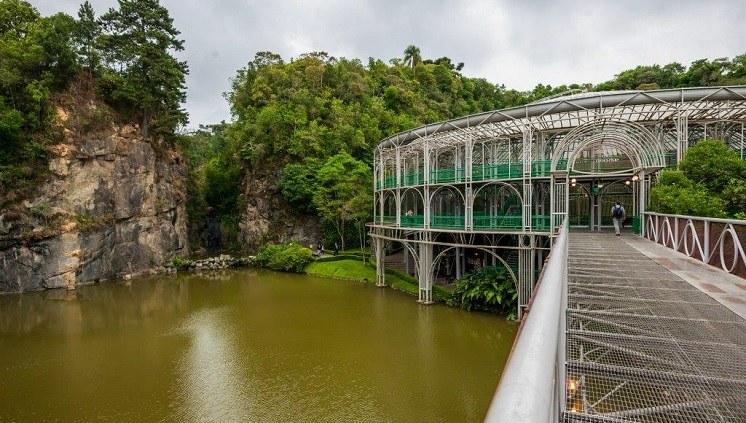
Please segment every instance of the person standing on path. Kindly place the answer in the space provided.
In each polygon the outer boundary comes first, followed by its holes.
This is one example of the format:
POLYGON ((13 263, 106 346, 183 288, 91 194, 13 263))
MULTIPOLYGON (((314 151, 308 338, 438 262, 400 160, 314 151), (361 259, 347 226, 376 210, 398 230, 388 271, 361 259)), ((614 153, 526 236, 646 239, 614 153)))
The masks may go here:
POLYGON ((612 207, 611 211, 611 215, 613 219, 613 222, 616 236, 620 236, 620 232, 622 225, 622 223, 625 217, 625 211, 624 207, 619 202, 615 202, 617 203, 612 207))

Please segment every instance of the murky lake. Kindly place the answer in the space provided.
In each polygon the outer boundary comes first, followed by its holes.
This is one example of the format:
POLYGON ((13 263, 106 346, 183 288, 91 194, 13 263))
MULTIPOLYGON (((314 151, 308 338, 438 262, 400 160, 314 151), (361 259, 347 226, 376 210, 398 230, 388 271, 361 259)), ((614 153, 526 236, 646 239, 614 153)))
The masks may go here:
POLYGON ((467 312, 438 305, 421 307, 412 296, 366 284, 262 271, 231 271, 223 273, 137 279, 131 283, 106 283, 82 287, 71 293, 60 290, 0 296, 0 422, 52 422, 56 421, 149 422, 453 422, 482 421, 492 397, 518 327, 497 316, 467 312))

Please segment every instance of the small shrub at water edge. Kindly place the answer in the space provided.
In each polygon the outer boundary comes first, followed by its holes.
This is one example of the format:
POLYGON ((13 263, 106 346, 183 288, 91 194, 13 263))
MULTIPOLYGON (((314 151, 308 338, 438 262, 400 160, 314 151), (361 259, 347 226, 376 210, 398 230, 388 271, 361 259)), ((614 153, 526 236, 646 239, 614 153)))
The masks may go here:
POLYGON ((284 245, 266 245, 256 254, 256 263, 258 266, 267 267, 273 270, 300 273, 302 273, 307 265, 313 260, 313 255, 310 249, 294 243, 284 245))
POLYGON ((491 267, 486 267, 478 271, 466 275, 455 282, 455 289, 449 302, 452 305, 468 310, 481 310, 508 314, 515 310, 517 293, 513 282, 506 269, 491 267))

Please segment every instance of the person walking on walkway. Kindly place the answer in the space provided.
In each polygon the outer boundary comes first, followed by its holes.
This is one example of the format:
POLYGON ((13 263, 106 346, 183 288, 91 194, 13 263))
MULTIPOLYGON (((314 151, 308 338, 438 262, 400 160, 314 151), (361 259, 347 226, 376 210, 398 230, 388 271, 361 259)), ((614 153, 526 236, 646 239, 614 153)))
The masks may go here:
POLYGON ((616 236, 620 236, 620 232, 625 216, 625 211, 624 207, 619 202, 615 202, 617 203, 612 207, 611 211, 611 215, 613 219, 613 222, 616 236))

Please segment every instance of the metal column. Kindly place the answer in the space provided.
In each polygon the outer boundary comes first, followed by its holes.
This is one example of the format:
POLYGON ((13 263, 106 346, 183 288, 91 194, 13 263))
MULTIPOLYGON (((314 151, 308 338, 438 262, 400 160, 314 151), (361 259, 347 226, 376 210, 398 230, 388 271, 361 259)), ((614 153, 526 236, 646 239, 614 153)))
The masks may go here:
POLYGON ((425 242, 419 242, 419 269, 418 273, 419 279, 419 297, 418 302, 425 304, 432 304, 432 264, 433 258, 432 256, 433 248, 432 244, 425 242))

